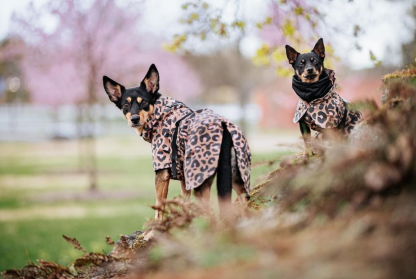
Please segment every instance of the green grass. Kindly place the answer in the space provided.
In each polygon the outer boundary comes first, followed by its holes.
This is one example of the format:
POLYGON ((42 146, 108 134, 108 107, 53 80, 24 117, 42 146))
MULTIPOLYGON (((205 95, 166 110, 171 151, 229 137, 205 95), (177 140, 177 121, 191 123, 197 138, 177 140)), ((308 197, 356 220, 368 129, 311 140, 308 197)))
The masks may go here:
POLYGON ((63 265, 66 265, 78 257, 82 256, 82 252, 76 250, 62 238, 63 234, 68 236, 75 237, 88 252, 103 252, 107 253, 111 251, 111 247, 106 242, 105 236, 108 235, 114 240, 118 239, 121 233, 128 234, 140 228, 142 223, 142 218, 146 215, 150 214, 152 210, 141 211, 142 216, 135 215, 131 215, 106 218, 104 217, 89 217, 80 219, 31 220, 4 222, 0 223, 0 249, 1 253, 0 260, 2 270, 22 266, 29 262, 38 259, 53 261, 63 265))
MULTIPOLYGON (((154 204, 154 175, 149 145, 135 136, 122 138, 102 138, 97 141, 98 188, 100 192, 110 193, 133 192, 133 196, 122 199, 76 200, 61 200, 64 196, 76 194, 84 197, 88 191, 88 179, 85 173, 80 172, 84 163, 83 159, 77 156, 79 145, 74 141, 64 141, 41 143, 0 143, 0 206, 0 271, 12 268, 18 268, 38 259, 54 261, 66 265, 83 253, 72 248, 61 236, 64 235, 76 238, 88 252, 103 252, 108 253, 112 248, 105 243, 106 234, 118 241, 120 234, 129 234, 136 230, 141 230, 146 220, 154 217, 154 211, 148 206, 154 204)), ((275 166, 265 164, 252 170, 252 186, 275 166)), ((253 163, 263 161, 273 160, 289 152, 275 152, 267 154, 253 154, 253 163)), ((180 184, 176 181, 171 181, 169 196, 171 198, 180 194, 180 184)), ((216 191, 212 191, 212 204, 216 206, 216 191)))

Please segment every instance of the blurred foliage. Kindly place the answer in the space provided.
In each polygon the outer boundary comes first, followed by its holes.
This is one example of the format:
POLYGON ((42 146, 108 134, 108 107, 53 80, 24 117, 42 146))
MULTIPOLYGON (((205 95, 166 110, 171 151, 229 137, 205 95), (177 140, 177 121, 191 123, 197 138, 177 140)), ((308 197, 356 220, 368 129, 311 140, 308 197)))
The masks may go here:
MULTIPOLYGON (((253 63, 258 66, 267 66, 272 65, 276 67, 275 71, 276 75, 281 76, 285 76, 287 77, 293 75, 293 71, 292 67, 288 64, 286 54, 285 48, 280 46, 271 47, 269 44, 264 43, 261 48, 258 49, 255 56, 252 59, 253 63)), ((334 56, 334 50, 330 44, 325 43, 325 53, 326 51, 325 66, 326 68, 333 69, 335 62, 339 60, 339 58, 334 56)), ((310 52, 314 45, 308 47, 302 46, 304 47, 296 50, 301 53, 305 53, 310 52)))
POLYGON ((371 50, 369 51, 370 59, 374 64, 376 66, 380 66, 382 63, 382 61, 377 59, 377 58, 371 50))
POLYGON ((28 91, 25 87, 25 81, 23 77, 20 69, 18 65, 23 58, 19 55, 13 55, 13 57, 6 57, 11 53, 16 53, 24 45, 23 41, 17 38, 6 38, 0 42, 0 82, 5 82, 5 92, 0 92, 0 103, 3 101, 9 103, 14 102, 25 103, 30 101, 30 96, 28 91), (9 87, 10 78, 14 78, 15 77, 20 77, 20 88, 16 92, 12 92, 9 87), (6 93, 3 95, 1 94, 6 93))
POLYGON ((393 79, 397 79, 395 80, 402 79, 409 79, 413 80, 416 79, 416 69, 415 67, 416 63, 414 63, 409 65, 411 68, 400 70, 401 71, 398 70, 390 74, 387 74, 382 77, 383 82, 385 83, 390 80, 393 79))
MULTIPOLYGON (((404 64, 413 63, 413 66, 416 61, 416 28, 414 28, 413 33, 412 40, 408 42, 403 44, 402 47, 403 60, 404 64)), ((413 24, 416 24, 416 5, 415 3, 409 13, 413 21, 413 24)))
MULTIPOLYGON (((225 1, 223 8, 217 8, 201 0, 195 0, 182 5, 183 15, 180 21, 185 27, 183 32, 174 36, 172 41, 164 44, 164 49, 171 52, 192 52, 192 42, 196 40, 219 39, 241 38, 249 30, 257 30, 264 42, 252 59, 254 64, 258 66, 271 65, 276 68, 275 73, 279 76, 289 76, 293 72, 287 61, 284 45, 289 44, 294 47, 300 52, 309 52, 313 46, 309 46, 319 38, 319 26, 325 26, 326 29, 335 28, 330 22, 325 21, 325 15, 319 11, 319 5, 332 5, 326 1, 318 1, 311 3, 304 1, 270 1, 269 13, 259 23, 248 20, 240 10, 241 1, 225 1), (235 9, 233 20, 225 20, 224 11, 231 6, 235 9), (266 38, 260 32, 264 29, 273 30, 274 39, 266 38)), ((331 68, 338 58, 333 56, 333 48, 327 42, 326 47, 326 67, 331 68)), ((355 24, 351 33, 351 37, 358 37, 362 32, 361 25, 355 24)))

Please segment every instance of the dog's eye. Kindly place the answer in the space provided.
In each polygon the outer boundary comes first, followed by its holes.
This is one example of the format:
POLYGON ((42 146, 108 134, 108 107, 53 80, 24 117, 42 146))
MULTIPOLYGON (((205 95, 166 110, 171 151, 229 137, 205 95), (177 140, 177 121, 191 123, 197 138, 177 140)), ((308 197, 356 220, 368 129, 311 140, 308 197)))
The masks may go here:
POLYGON ((143 108, 147 108, 149 104, 147 101, 143 101, 142 100, 141 105, 143 108))
POLYGON ((129 107, 129 103, 125 103, 123 107, 123 113, 125 113, 125 115, 128 111, 129 107))

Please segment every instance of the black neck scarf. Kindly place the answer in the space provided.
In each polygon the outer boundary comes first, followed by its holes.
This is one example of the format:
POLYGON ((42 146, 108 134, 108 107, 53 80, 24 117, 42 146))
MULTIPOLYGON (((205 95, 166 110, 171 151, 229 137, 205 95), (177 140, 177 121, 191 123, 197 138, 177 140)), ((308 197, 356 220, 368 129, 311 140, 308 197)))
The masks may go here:
POLYGON ((325 96, 333 86, 331 79, 326 71, 323 71, 318 81, 317 82, 309 83, 302 82, 298 76, 294 75, 292 79, 292 87, 296 94, 303 100, 309 103, 314 100, 325 96))

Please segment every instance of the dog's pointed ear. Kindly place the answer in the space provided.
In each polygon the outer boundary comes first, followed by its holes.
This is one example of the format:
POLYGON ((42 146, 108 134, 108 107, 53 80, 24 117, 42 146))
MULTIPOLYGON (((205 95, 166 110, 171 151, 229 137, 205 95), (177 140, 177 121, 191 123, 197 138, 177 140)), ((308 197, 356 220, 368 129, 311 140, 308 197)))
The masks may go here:
POLYGON ((103 76, 103 85, 106 92, 109 98, 112 102, 116 104, 117 107, 121 108, 121 99, 122 95, 126 88, 122 85, 113 80, 106 76, 103 76))
POLYGON ((324 59, 325 57, 325 48, 324 43, 322 38, 320 38, 315 45, 312 51, 316 53, 320 58, 324 59))
POLYGON ((299 55, 299 54, 295 49, 288 45, 285 46, 286 49, 286 53, 289 63, 293 65, 293 62, 294 64, 296 60, 299 55))
POLYGON ((155 65, 153 64, 152 64, 149 69, 146 75, 142 81, 140 85, 140 87, 148 91, 149 92, 154 94, 157 93, 160 87, 159 88, 159 83, 160 79, 158 71, 155 65))

